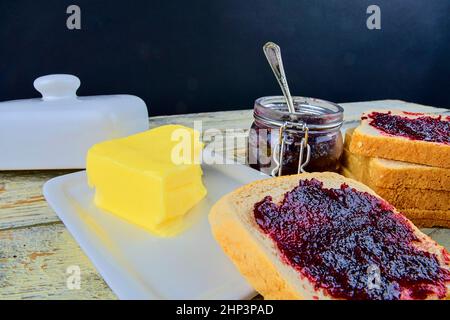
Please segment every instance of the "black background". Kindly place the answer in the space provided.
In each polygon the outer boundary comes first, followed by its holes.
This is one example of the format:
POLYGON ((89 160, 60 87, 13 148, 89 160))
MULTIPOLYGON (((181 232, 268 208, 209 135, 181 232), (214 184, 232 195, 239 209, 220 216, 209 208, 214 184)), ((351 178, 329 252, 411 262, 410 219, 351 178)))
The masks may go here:
POLYGON ((0 0, 0 101, 40 96, 32 87, 33 78, 50 73, 71 73, 80 77, 82 82, 78 95, 126 93, 138 95, 146 101, 151 115, 237 109, 251 107, 255 98, 280 92, 261 50, 262 45, 269 40, 276 42, 281 46, 286 70, 293 94, 318 97, 338 102, 394 98, 443 107, 450 107, 450 0, 385 0, 379 1, 351 0, 300 0, 278 1, 261 0, 159 1, 130 0, 126 1, 0 0), (82 30, 68 30, 66 26, 66 7, 74 3, 81 7, 82 30), (366 9, 372 3, 381 7, 381 30, 368 30, 366 26, 366 9))

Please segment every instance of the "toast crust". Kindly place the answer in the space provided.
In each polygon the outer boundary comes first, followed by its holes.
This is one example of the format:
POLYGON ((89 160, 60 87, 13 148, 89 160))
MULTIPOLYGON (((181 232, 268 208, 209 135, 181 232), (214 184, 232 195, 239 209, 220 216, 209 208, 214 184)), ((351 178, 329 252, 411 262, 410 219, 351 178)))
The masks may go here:
POLYGON ((373 186, 388 188, 397 188, 397 187, 418 189, 446 191, 450 193, 450 170, 448 169, 433 167, 422 165, 416 165, 398 161, 375 158, 368 157, 351 153, 348 149, 344 149, 341 161, 344 167, 348 168, 359 176, 364 175, 371 181, 373 186))
POLYGON ((248 280, 255 290, 262 294, 266 300, 280 300, 284 299, 291 300, 303 299, 303 297, 295 291, 289 283, 285 281, 259 244, 253 240, 251 235, 238 219, 232 214, 226 213, 233 209, 229 207, 229 199, 225 197, 215 204, 211 211, 209 218, 212 228, 213 234, 218 243, 220 243, 225 253, 229 256, 242 275, 248 280), (252 253, 252 258, 248 260, 248 253, 252 253), (234 230, 231 236, 229 230, 234 230))
POLYGON ((349 147, 352 140, 352 135, 355 128, 346 130, 344 144, 344 151, 341 160, 343 166, 352 171, 360 181, 363 175, 372 182, 372 186, 387 188, 396 188, 400 187, 405 188, 441 190, 442 191, 450 191, 450 169, 422 165, 399 161, 377 158, 373 158, 361 155, 355 154, 349 151, 349 147))
MULTIPOLYGON (((341 169, 341 173, 346 177, 357 180, 367 185, 374 190, 377 194, 397 208, 429 210, 438 210, 449 213, 447 216, 450 221, 450 192, 438 190, 410 188, 406 188, 400 184, 393 188, 387 188, 376 185, 370 177, 354 174, 352 170, 344 166, 341 169)), ((367 170, 363 167, 364 172, 369 173, 370 169, 367 170)))
POLYGON ((420 141, 412 141, 402 138, 383 136, 370 136, 360 132, 360 130, 356 129, 353 136, 352 142, 350 145, 350 152, 370 157, 375 157, 408 162, 450 169, 450 147, 439 143, 426 142, 420 141))
MULTIPOLYGON (((374 190, 387 201, 396 207, 398 211, 402 213, 418 227, 423 228, 439 227, 450 228, 450 209, 445 210, 433 209, 440 200, 432 200, 438 202, 431 202, 430 198, 427 198, 427 193, 433 190, 416 190, 418 192, 410 193, 406 190, 396 195, 394 190, 375 187, 374 190), (417 207, 412 207, 408 199, 412 199, 415 194, 419 197, 413 200, 417 207)), ((342 174, 348 178, 355 179, 354 175, 347 168, 343 167, 341 169, 342 174)), ((447 196, 446 200, 449 200, 450 196, 447 196)))
MULTIPOLYGON (((280 253, 273 242, 267 235, 263 234, 254 221, 253 214, 253 204, 261 200, 263 195, 271 195, 277 203, 284 193, 291 190, 296 185, 300 179, 308 179, 315 178, 323 182, 325 187, 336 187, 345 182, 350 186, 377 196, 371 189, 354 180, 343 177, 334 173, 314 173, 272 178, 258 181, 242 187, 223 197, 212 208, 209 217, 213 235, 241 273, 258 292, 263 295, 265 299, 333 299, 322 289, 315 289, 313 284, 289 265, 283 262, 280 257, 280 253), (244 203, 251 206, 239 214, 238 206, 244 203), (250 226, 247 221, 253 221, 250 226), (274 191, 277 186, 279 190, 274 191)), ((442 254, 446 250, 437 244, 430 238, 417 229, 410 221, 406 220, 421 241, 419 246, 438 255, 440 261, 446 268, 450 268, 448 261, 443 260, 442 254)), ((450 297, 450 284, 447 284, 447 294, 446 299, 450 297)))
POLYGON ((440 210, 434 210, 412 209, 397 209, 414 223, 417 227, 422 228, 430 228, 437 227, 450 228, 450 211, 440 210))

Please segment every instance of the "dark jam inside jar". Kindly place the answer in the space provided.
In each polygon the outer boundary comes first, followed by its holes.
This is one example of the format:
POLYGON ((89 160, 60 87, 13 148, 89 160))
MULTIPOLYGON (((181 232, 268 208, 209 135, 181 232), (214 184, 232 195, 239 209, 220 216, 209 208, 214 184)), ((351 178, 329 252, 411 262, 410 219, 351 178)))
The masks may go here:
MULTIPOLYGON (((328 171, 337 172, 339 168, 339 161, 343 148, 342 136, 340 130, 343 119, 343 110, 340 106, 330 102, 313 98, 293 97, 296 114, 289 113, 284 97, 280 96, 258 98, 255 102, 254 113, 254 120, 249 135, 248 164, 254 168, 270 175, 277 164, 273 157, 275 147, 279 144, 280 128, 284 123, 299 124, 304 123, 308 128, 308 143, 311 149, 309 162, 304 169, 309 172, 319 172, 328 171)), ((297 174, 298 168, 301 141, 305 136, 305 132, 300 129, 291 128, 284 131, 283 137, 285 141, 284 151, 282 155, 282 175, 297 174)))

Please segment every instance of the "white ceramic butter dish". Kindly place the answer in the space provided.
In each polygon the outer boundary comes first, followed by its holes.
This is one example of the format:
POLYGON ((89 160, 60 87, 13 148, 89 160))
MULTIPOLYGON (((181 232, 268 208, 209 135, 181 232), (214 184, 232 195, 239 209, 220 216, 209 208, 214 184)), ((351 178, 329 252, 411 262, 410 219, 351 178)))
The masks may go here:
POLYGON ((34 88, 42 94, 41 98, 0 102, 0 170, 49 169, 68 169, 85 168, 85 157, 88 150, 93 144, 106 140, 134 134, 148 129, 148 112, 145 102, 138 97, 130 95, 110 95, 78 97, 76 92, 80 85, 80 80, 73 75, 55 74, 37 78, 34 82, 34 88))
POLYGON ((269 177, 249 167, 240 164, 226 165, 213 165, 203 164, 203 182, 209 193, 188 213, 195 222, 186 230, 177 236, 169 238, 156 237, 145 230, 96 207, 93 202, 94 190, 88 187, 85 170, 51 179, 43 187, 44 195, 49 205, 59 217, 110 287, 120 299, 248 299, 255 296, 255 292, 224 253, 213 237, 208 220, 208 214, 213 204, 226 194, 247 183, 269 177))

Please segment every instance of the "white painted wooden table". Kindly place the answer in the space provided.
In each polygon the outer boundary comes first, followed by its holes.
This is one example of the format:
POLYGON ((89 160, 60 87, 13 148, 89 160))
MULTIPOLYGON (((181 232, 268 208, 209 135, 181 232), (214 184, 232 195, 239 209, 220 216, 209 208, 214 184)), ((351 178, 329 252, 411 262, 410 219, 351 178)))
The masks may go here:
MULTIPOLYGON (((74 171, 69 170, 59 171, 0 171, 0 299, 117 299, 102 279, 63 225, 47 205, 42 195, 42 184, 53 177, 74 171), (66 270, 71 265, 79 266, 81 271, 81 289, 70 290, 66 284, 67 277, 66 270)), ((214 128, 221 130, 230 129, 235 130, 237 134, 245 134, 252 122, 252 110, 247 110, 168 116, 150 118, 150 126, 155 127, 163 124, 174 123, 193 126, 194 121, 202 121, 203 130, 214 128)), ((411 111, 430 111, 428 107, 395 100, 378 101, 340 104, 345 108, 345 120, 347 125, 352 122, 356 125, 361 112, 368 108, 398 108, 411 111)), ((450 247, 450 230, 434 228, 423 230, 449 249, 450 247)), ((232 150, 236 157, 244 157, 244 150, 232 150)))

